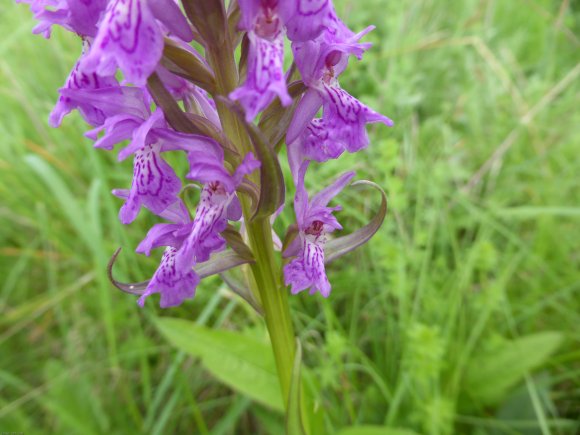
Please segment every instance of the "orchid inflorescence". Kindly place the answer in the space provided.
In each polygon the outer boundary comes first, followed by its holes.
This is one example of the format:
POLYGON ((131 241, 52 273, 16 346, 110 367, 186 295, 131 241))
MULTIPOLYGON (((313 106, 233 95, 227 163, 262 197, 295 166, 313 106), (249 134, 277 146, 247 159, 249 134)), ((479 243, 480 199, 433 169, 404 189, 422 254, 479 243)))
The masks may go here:
MULTIPOLYGON (((92 128, 86 134, 98 149, 112 150, 121 143, 129 143, 118 152, 119 161, 133 156, 133 179, 130 189, 112 191, 125 201, 118 216, 124 225, 133 222, 144 207, 167 222, 155 224, 136 250, 148 256, 154 248, 164 247, 161 263, 149 282, 131 285, 113 282, 121 288, 139 295, 140 306, 152 293, 160 293, 160 307, 176 306, 194 295, 201 278, 247 263, 265 262, 263 240, 284 251, 283 279, 293 294, 306 290, 328 296, 332 290, 325 271, 325 261, 336 258, 367 241, 381 225, 386 209, 385 197, 379 213, 368 226, 348 236, 327 241, 329 233, 342 228, 333 213, 341 207, 329 207, 330 202, 354 177, 353 171, 344 174, 311 198, 305 189, 305 176, 312 161, 324 162, 368 147, 366 124, 379 122, 391 127, 393 121, 367 107, 340 87, 338 77, 345 69, 351 56, 360 59, 371 44, 360 41, 373 27, 354 34, 337 16, 331 0, 230 0, 182 0, 181 6, 174 0, 16 0, 28 3, 39 23, 33 31, 50 38, 51 25, 59 25, 82 38, 82 53, 67 79, 48 121, 56 128, 67 114, 76 109, 92 128), (284 141, 296 193, 294 203, 297 224, 290 227, 282 243, 270 226, 284 204, 285 184, 278 157, 284 141), (192 217, 182 198, 184 185, 164 156, 167 152, 186 156, 190 168, 184 178, 201 184, 200 201, 192 217), (285 38, 290 39, 293 63, 284 69, 285 38)), ((258 286, 266 282, 265 268, 280 274, 275 262, 252 269, 258 286)))

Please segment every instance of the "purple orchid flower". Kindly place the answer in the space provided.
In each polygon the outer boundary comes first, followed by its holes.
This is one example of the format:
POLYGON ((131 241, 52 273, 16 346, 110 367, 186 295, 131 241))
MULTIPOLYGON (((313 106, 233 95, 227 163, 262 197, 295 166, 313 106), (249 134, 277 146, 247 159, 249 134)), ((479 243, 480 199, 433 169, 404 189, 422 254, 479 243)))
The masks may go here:
POLYGON ((231 99, 240 101, 246 112, 246 120, 251 123, 260 112, 278 96, 285 107, 293 102, 288 93, 283 67, 284 57, 284 41, 285 31, 281 17, 277 14, 278 0, 240 0, 239 3, 242 14, 240 25, 241 29, 246 30, 250 45, 248 57, 248 70, 245 84, 230 94, 231 99))
POLYGON ((155 224, 137 248, 137 252, 149 255, 152 249, 162 246, 167 246, 159 268, 138 302, 143 305, 145 298, 154 293, 161 293, 161 307, 179 305, 183 300, 194 296, 199 279, 192 269, 196 264, 207 261, 212 253, 222 251, 226 245, 225 239, 219 234, 226 229, 228 220, 235 221, 241 219, 241 207, 234 189, 240 184, 243 177, 258 168, 260 164, 250 152, 231 176, 223 166, 223 162, 210 153, 209 159, 201 159, 206 163, 212 161, 217 164, 207 172, 203 170, 204 163, 200 163, 199 158, 205 153, 201 150, 191 151, 189 156, 193 167, 193 176, 187 176, 205 182, 201 195, 194 219, 191 220, 182 202, 178 199, 162 213, 173 223, 155 224), (208 182, 207 177, 214 180, 208 182))
POLYGON ((46 38, 50 38, 52 25, 59 25, 70 31, 86 37, 92 37, 96 35, 97 31, 97 24, 101 16, 107 5, 108 0, 16 0, 17 3, 28 3, 32 12, 39 23, 32 31, 36 34, 41 34, 46 38))
POLYGON ((124 74, 127 81, 140 86, 145 85, 147 79, 157 66, 162 56, 164 41, 165 27, 176 36, 186 41, 190 41, 194 38, 190 27, 174 0, 111 0, 103 18, 91 49, 81 65, 81 69, 87 73, 95 72, 101 75, 113 75, 118 66, 124 74))
POLYGON ((309 88, 297 107, 295 115, 289 127, 286 140, 291 144, 298 140, 298 145, 305 157, 321 162, 338 156, 345 150, 354 152, 366 147, 369 142, 365 124, 379 122, 392 126, 393 122, 387 117, 376 112, 353 97, 340 87, 337 78, 347 66, 349 56, 353 55, 360 59, 365 50, 370 47, 370 43, 359 43, 360 38, 370 31, 370 27, 343 42, 326 43, 324 36, 315 41, 293 45, 294 56, 304 82, 309 88), (321 119, 311 120, 322 106, 323 114, 321 119))
POLYGON ((204 183, 198 208, 192 225, 192 229, 179 252, 176 261, 179 268, 183 270, 189 269, 199 262, 207 261, 211 253, 221 249, 225 246, 225 242, 219 234, 226 228, 228 220, 236 221, 240 219, 242 215, 241 206, 235 192, 245 175, 249 174, 260 167, 260 161, 256 160, 252 153, 248 153, 232 176, 223 166, 223 160, 219 161, 206 153, 192 152, 188 155, 190 166, 190 171, 186 177, 204 183))
MULTIPOLYGON (((163 308, 180 305, 186 299, 194 297, 196 288, 200 281, 199 276, 192 270, 181 270, 176 268, 175 259, 178 251, 191 228, 191 221, 187 209, 182 200, 178 199, 159 215, 173 223, 163 223, 154 225, 148 233, 146 237, 137 247, 136 252, 150 255, 152 249, 159 247, 166 247, 158 268, 138 301, 139 305, 143 307, 147 297, 155 293, 161 293, 160 306, 163 308)), ((129 191, 117 191, 116 194, 121 197, 128 198, 129 191)))
POLYGON ((296 193, 294 204, 299 232, 298 236, 287 250, 285 256, 297 256, 284 267, 285 285, 291 285, 291 292, 295 294, 310 288, 310 295, 319 292, 325 297, 329 297, 331 286, 326 275, 324 263, 324 248, 326 241, 326 235, 330 232, 342 228, 332 213, 341 209, 341 207, 327 207, 328 203, 347 185, 354 176, 354 172, 345 173, 328 187, 317 194, 309 201, 304 184, 304 178, 309 162, 304 162, 299 169, 296 184, 296 193))
POLYGON ((331 0, 297 0, 291 1, 269 0, 240 0, 239 3, 242 14, 240 28, 246 31, 250 44, 248 59, 248 69, 246 83, 229 95, 231 99, 240 101, 246 112, 246 120, 250 122, 278 96, 283 106, 288 106, 292 100, 288 93, 283 67, 284 59, 284 38, 287 28, 289 39, 298 42, 313 40, 324 32, 336 39, 338 35, 353 35, 338 18, 337 19, 331 0))

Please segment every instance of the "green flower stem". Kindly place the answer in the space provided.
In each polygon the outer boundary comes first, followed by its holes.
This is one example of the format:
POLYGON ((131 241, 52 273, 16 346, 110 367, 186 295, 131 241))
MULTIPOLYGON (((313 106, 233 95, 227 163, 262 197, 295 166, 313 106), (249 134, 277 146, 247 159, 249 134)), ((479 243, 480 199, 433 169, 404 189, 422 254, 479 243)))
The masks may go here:
POLYGON ((272 230, 268 219, 253 221, 248 226, 248 231, 250 242, 256 261, 252 266, 252 269, 259 292, 272 345, 285 406, 287 406, 291 383, 293 365, 295 353, 295 343, 294 332, 289 308, 287 291, 280 281, 280 269, 274 254, 272 236, 272 230))
MULTIPOLYGON (((281 269, 273 250, 272 229, 268 218, 251 221, 251 210, 249 198, 242 197, 241 199, 250 245, 256 261, 251 267, 254 277, 252 281, 255 286, 252 291, 258 295, 262 304, 274 354, 279 379, 284 402, 287 407, 292 375, 292 370, 295 353, 295 339, 286 290, 280 281, 281 275, 281 269)), ((234 60, 232 47, 209 47, 208 56, 216 77, 218 95, 226 96, 237 87, 238 83, 237 69, 234 60)), ((242 155, 252 150, 252 146, 240 119, 217 99, 216 104, 224 132, 228 137, 238 148, 242 155)), ((259 177, 256 172, 251 179, 259 185, 259 177)), ((274 188, 269 186, 265 188, 274 188)))

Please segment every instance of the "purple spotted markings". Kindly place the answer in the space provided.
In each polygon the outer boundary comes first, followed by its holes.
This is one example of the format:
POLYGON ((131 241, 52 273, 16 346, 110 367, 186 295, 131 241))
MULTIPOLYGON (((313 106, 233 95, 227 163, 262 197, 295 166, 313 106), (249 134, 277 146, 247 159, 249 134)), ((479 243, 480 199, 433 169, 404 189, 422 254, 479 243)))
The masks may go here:
POLYGON ((120 218, 123 223, 130 223, 135 219, 142 205, 146 207, 154 213, 160 213, 175 201, 181 189, 181 182, 179 178, 168 163, 161 158, 161 146, 158 144, 150 144, 135 152, 134 159, 134 174, 129 196, 127 200, 121 209, 120 214, 120 218))
MULTIPOLYGON (((76 110, 91 128, 85 134, 99 150, 116 151, 120 161, 133 157, 133 179, 112 192, 123 201, 119 214, 120 222, 130 225, 145 209, 159 218, 135 250, 149 257, 154 251, 164 249, 158 267, 138 301, 142 307, 149 296, 159 294, 161 307, 173 307, 194 296, 201 277, 194 271, 217 260, 213 255, 228 248, 226 239, 235 242, 231 252, 218 256, 251 262, 250 248, 239 245, 251 239, 246 222, 242 221, 242 201, 248 210, 272 224, 282 210, 284 201, 268 193, 283 191, 276 153, 269 154, 252 135, 251 150, 225 134, 218 109, 225 96, 215 92, 219 69, 190 44, 193 40, 205 50, 227 47, 203 38, 215 37, 190 23, 177 0, 15 0, 28 4, 38 23, 33 32, 49 37, 54 24, 78 35, 83 51, 59 92, 59 97, 48 121, 57 128, 68 114, 76 110), (200 190, 199 205, 190 211, 183 200, 185 182, 189 189, 193 182, 200 190), (169 59, 170 44, 185 63, 179 66, 169 59), (197 79, 186 64, 206 75, 197 79), (262 163, 254 155, 269 157, 262 163)), ((238 72, 243 81, 227 96, 244 109, 246 123, 254 123, 267 110, 273 120, 280 110, 294 110, 282 118, 292 181, 297 189, 294 204, 297 232, 284 251, 284 280, 294 294, 308 290, 327 297, 332 289, 324 268, 330 234, 342 228, 334 215, 341 207, 328 205, 351 181, 355 173, 345 173, 323 190, 309 198, 304 181, 310 164, 339 158, 345 152, 355 153, 369 146, 367 123, 380 123, 391 126, 392 121, 356 99, 340 86, 339 78, 352 58, 360 59, 372 44, 360 41, 373 27, 354 33, 338 18, 332 0, 238 0, 241 15, 236 28, 231 21, 225 35, 241 41, 247 56, 238 72), (294 68, 286 69, 284 48, 289 39, 294 68), (293 98, 287 87, 290 80, 303 82, 293 84, 293 98), (296 109, 289 109, 296 99, 296 109)), ((247 130, 264 129, 257 137, 269 138, 268 126, 256 125, 247 130)), ((205 0, 183 0, 185 10, 205 0)), ((283 249, 278 233, 271 234, 277 249, 283 249)), ((224 52, 224 58, 237 54, 224 52)), ((200 17, 190 14, 192 22, 200 17)))
POLYGON ((327 277, 324 264, 324 249, 327 239, 327 234, 342 228, 332 213, 339 210, 341 206, 333 207, 328 207, 328 203, 348 185, 354 176, 354 172, 345 173, 326 188, 309 200, 304 183, 306 171, 310 163, 306 162, 299 167, 296 183, 296 193, 294 205, 299 232, 297 237, 285 252, 285 256, 296 256, 284 268, 284 276, 286 285, 290 285, 293 295, 310 288, 310 294, 321 293, 324 297, 328 297, 331 291, 331 286, 327 277))
POLYGON ((148 78, 160 62, 164 43, 164 25, 186 40, 191 40, 192 32, 187 22, 181 14, 177 5, 173 0, 111 0, 105 14, 91 48, 81 67, 86 72, 95 72, 101 75, 111 75, 119 67, 127 80, 139 86, 145 85, 148 78))
POLYGON ((194 297, 196 288, 200 281, 199 276, 192 270, 182 271, 176 267, 175 257, 178 251, 172 247, 167 247, 164 253, 159 267, 153 276, 144 293, 138 300, 139 306, 144 306, 146 298, 155 293, 160 293, 160 307, 166 308, 180 305, 184 300, 194 297))
POLYGON ((249 43, 249 50, 247 62, 247 78, 244 85, 232 92, 229 97, 234 100, 239 100, 246 112, 246 120, 250 122, 278 96, 284 106, 289 105, 292 100, 288 94, 284 72, 284 43, 285 31, 283 23, 277 9, 278 1, 255 1, 240 0, 240 5, 243 15, 241 26, 246 30, 249 43))

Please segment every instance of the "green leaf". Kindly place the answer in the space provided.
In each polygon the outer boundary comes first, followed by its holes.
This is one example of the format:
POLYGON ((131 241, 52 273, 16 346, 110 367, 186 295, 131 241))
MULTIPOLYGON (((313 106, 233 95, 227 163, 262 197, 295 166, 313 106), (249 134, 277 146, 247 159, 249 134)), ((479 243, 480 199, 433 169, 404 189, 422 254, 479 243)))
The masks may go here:
POLYGON ((223 0, 205 0, 201 1, 193 0, 184 0, 182 3, 187 17, 194 26, 199 32, 203 38, 205 43, 215 50, 223 47, 225 40, 227 26, 227 21, 225 8, 223 0))
POLYGON ((271 148, 278 149, 278 145, 284 138, 293 117, 296 108, 300 100, 300 98, 307 88, 302 81, 292 82, 288 87, 289 94, 294 102, 289 106, 283 107, 279 99, 275 99, 264 111, 259 122, 259 127, 271 148))
POLYGON ((504 344, 499 348, 495 348, 485 353, 475 354, 467 370, 466 378, 463 386, 465 392, 483 404, 492 404, 503 398, 508 389, 512 387, 522 380, 527 373, 541 366, 560 345, 563 338, 560 332, 543 332, 522 337, 504 344))
POLYGON ((338 435, 419 435, 415 432, 410 430, 404 429, 391 428, 379 426, 373 426, 370 425, 366 426, 354 426, 345 428, 339 431, 338 435))
POLYGON ((387 198, 383 189, 375 183, 367 180, 361 180, 352 184, 353 187, 358 185, 369 186, 377 190, 381 195, 381 204, 376 214, 368 224, 356 231, 348 235, 331 240, 327 244, 325 248, 325 262, 328 263, 346 254, 359 247, 370 240, 374 234, 378 231, 382 224, 387 213, 387 198))
POLYGON ((209 329, 181 319, 165 318, 156 319, 156 325, 161 332, 175 347, 189 354, 200 358, 205 368, 223 383, 265 406, 282 412, 284 407, 280 390, 273 353, 268 344, 234 331, 216 330, 209 329))
POLYGON ((286 435, 306 435, 301 411, 302 407, 301 402, 301 374, 302 350, 300 341, 296 338, 296 352, 294 360, 291 383, 288 401, 288 407, 286 415, 286 435))
POLYGON ((252 144, 255 152, 261 163, 260 170, 260 195, 257 207, 251 219, 264 218, 269 217, 277 211, 284 202, 285 198, 285 189, 284 178, 278 157, 274 150, 267 142, 263 134, 255 125, 247 123, 240 105, 223 98, 219 100, 226 105, 238 118, 241 124, 245 129, 252 144))
POLYGON ((212 73, 203 63, 203 62, 190 52, 176 45, 176 43, 166 38, 163 54, 162 64, 170 71, 190 81, 205 90, 211 93, 215 92, 215 79, 212 73))

